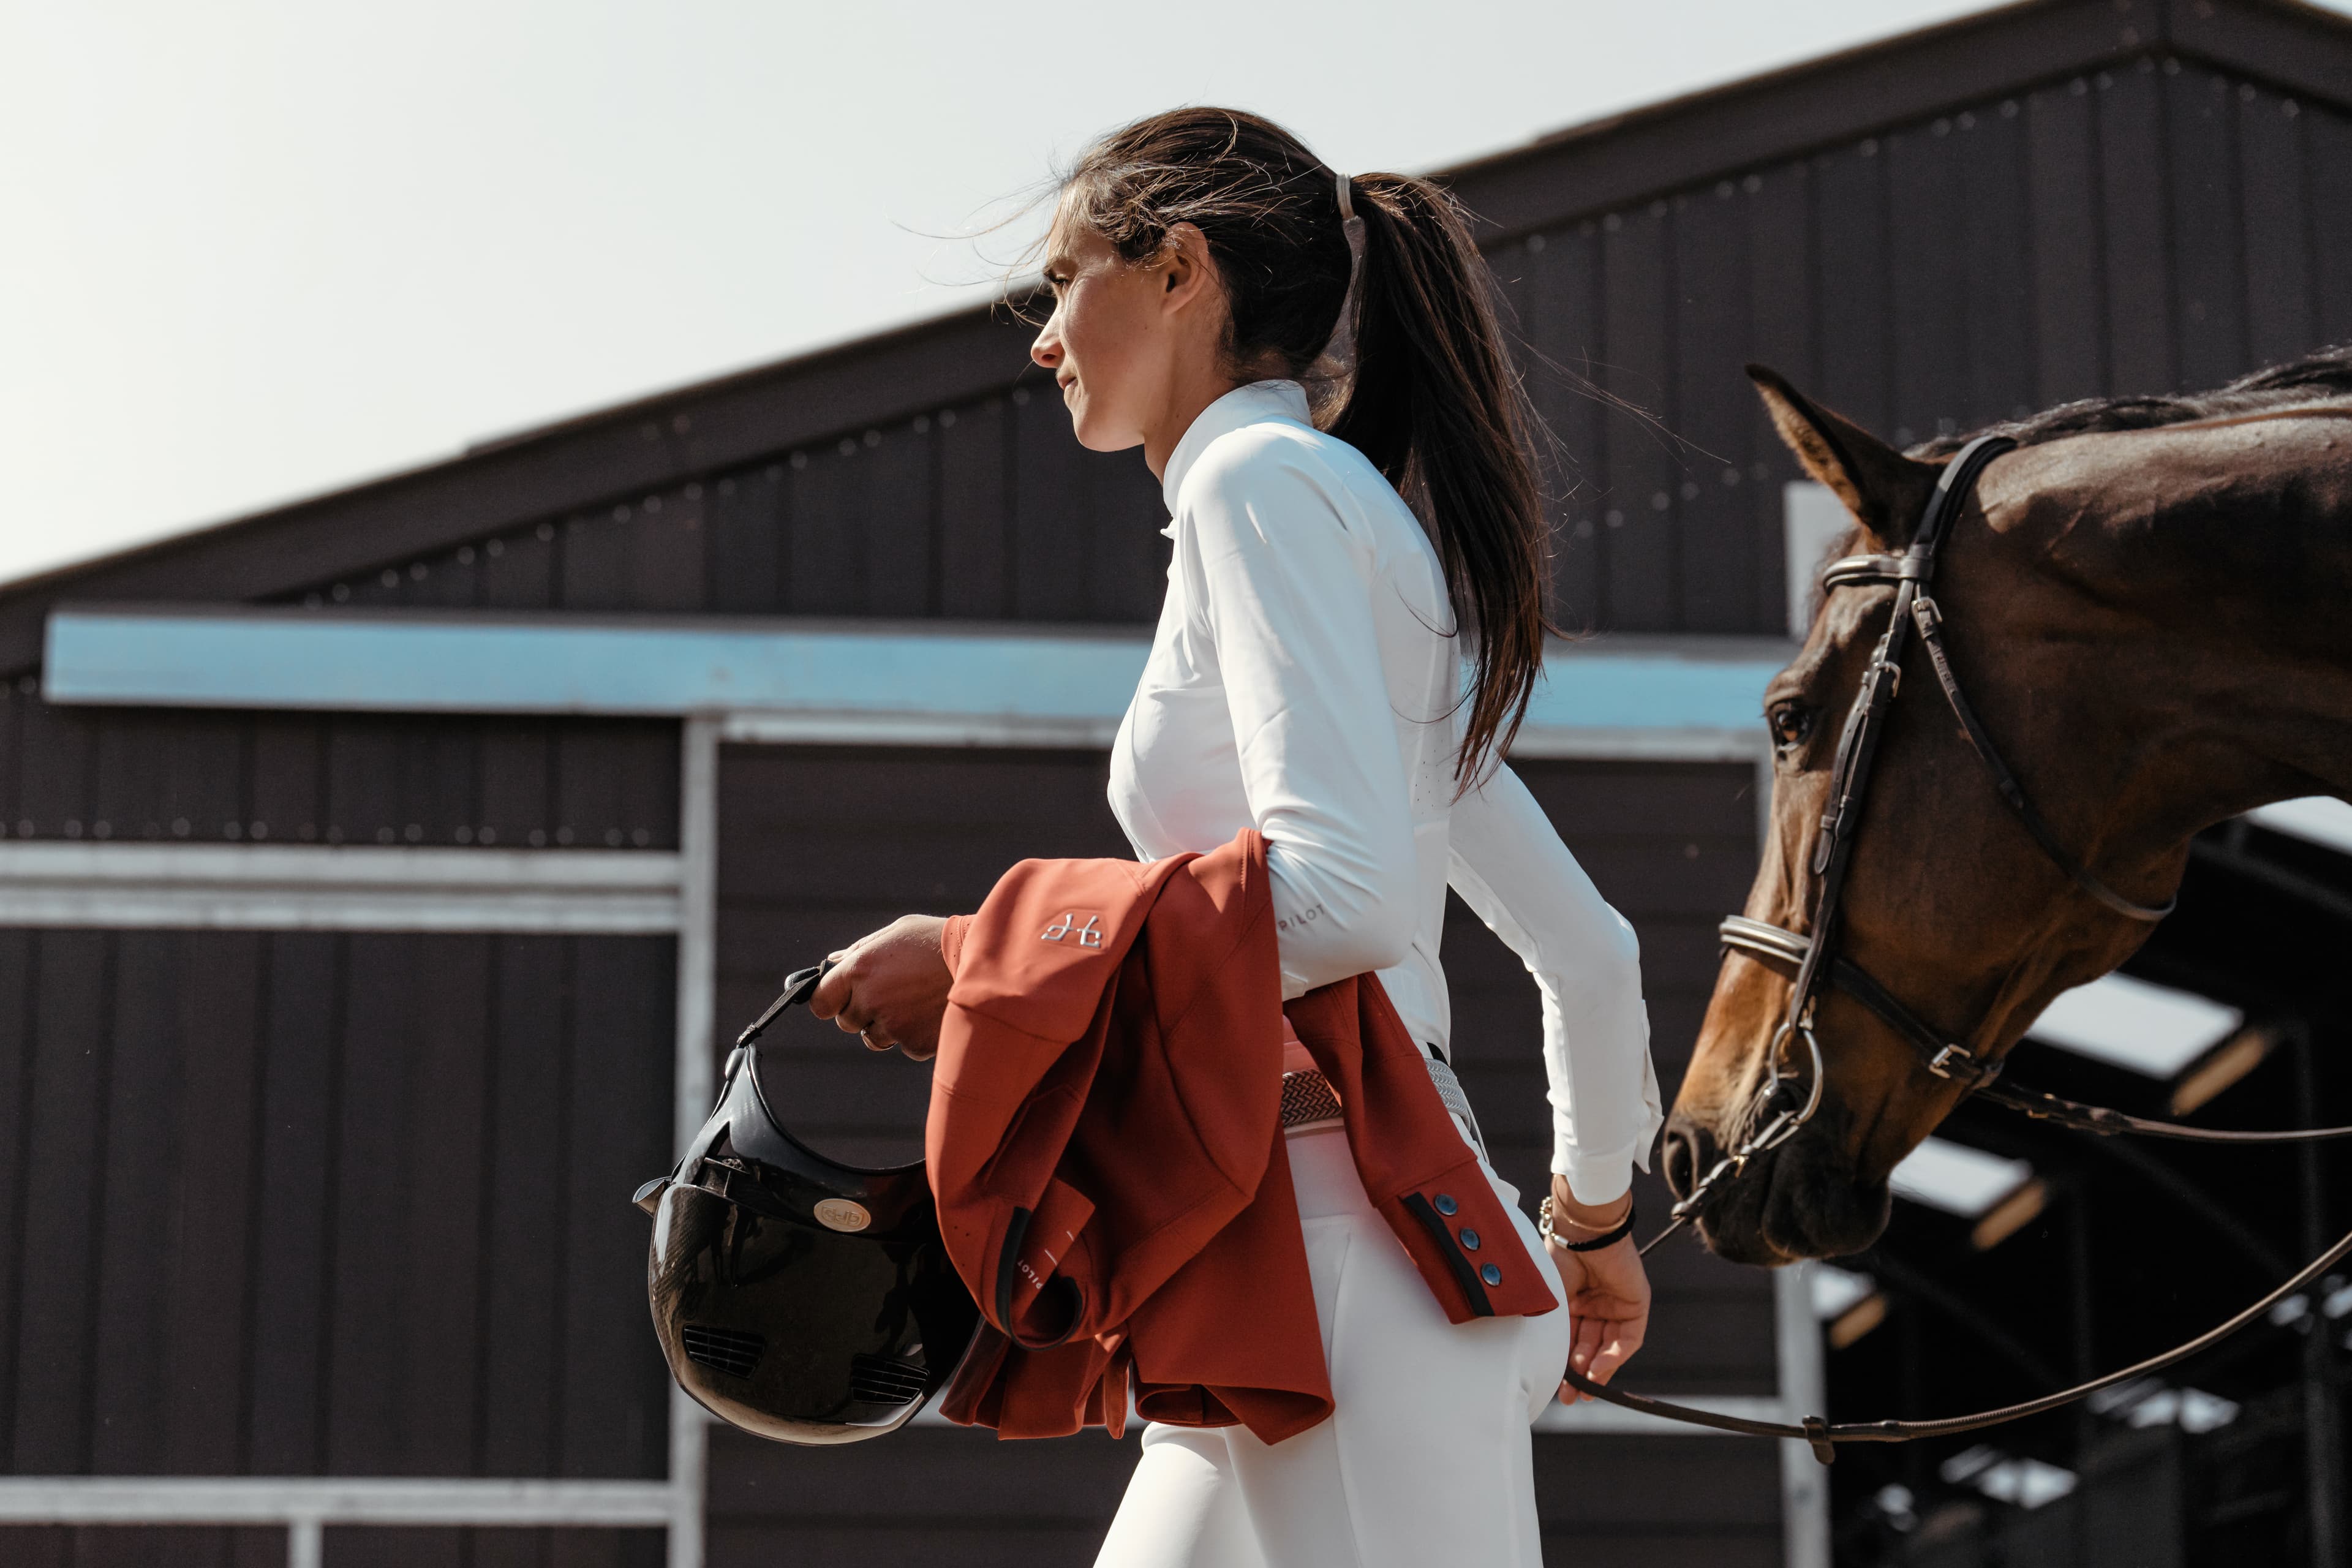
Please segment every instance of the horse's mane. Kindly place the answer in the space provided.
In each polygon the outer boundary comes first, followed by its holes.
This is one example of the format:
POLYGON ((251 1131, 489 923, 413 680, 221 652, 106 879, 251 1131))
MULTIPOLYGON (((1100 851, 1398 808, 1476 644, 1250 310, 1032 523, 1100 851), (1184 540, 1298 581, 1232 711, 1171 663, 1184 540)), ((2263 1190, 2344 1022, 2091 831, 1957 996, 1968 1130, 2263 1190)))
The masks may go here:
POLYGON ((1909 455, 1921 458, 1949 457, 1977 435, 2001 434, 2023 447, 2083 434, 2152 428, 2205 418, 2260 412, 2301 402, 2352 398, 2352 343, 2252 373, 2213 391, 2173 395, 2088 398, 2060 405, 2021 419, 1993 424, 1967 435, 1938 437, 1911 448, 1909 455))

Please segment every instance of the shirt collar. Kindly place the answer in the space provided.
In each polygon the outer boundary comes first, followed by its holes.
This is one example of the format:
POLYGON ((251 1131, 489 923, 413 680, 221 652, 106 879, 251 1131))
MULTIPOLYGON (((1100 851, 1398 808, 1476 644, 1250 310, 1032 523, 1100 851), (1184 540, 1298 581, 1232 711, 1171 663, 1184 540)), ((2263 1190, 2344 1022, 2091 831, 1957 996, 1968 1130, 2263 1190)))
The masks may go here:
POLYGON ((1224 434, 1272 419, 1288 420, 1312 428, 1306 391, 1297 381, 1267 380, 1243 385, 1213 401, 1196 416, 1170 457, 1163 474, 1163 500, 1172 516, 1176 510, 1183 479, 1209 445, 1224 434))

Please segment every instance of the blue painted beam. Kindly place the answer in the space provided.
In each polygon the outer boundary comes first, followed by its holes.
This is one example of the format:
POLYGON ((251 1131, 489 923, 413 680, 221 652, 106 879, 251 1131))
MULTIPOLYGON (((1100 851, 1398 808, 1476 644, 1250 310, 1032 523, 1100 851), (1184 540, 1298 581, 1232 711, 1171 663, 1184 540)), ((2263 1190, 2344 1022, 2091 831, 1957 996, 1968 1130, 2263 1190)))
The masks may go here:
MULTIPOLYGON (((52 703, 318 710, 674 716, 701 712, 794 715, 876 725, 942 723, 1048 730, 1101 739, 1123 713, 1145 660, 1147 638, 1120 631, 866 623, 693 621, 422 612, 368 614, 168 606, 64 606, 48 618, 44 692, 52 703)), ((1699 731, 1746 735, 1758 730, 1760 691, 1780 660, 1756 643, 1630 650, 1602 643, 1565 647, 1554 657, 1527 719, 1529 731, 1699 731)))

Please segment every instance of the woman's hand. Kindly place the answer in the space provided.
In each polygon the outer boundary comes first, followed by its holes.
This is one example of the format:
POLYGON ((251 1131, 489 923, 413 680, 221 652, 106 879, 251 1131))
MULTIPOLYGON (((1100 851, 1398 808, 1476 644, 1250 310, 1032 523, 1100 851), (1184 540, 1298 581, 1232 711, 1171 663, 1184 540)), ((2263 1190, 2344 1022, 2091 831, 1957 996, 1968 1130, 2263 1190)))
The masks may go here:
MULTIPOLYGON (((1630 1235, 1601 1249, 1579 1253, 1555 1244, 1546 1247, 1561 1277, 1571 1321, 1570 1367, 1592 1382, 1604 1384, 1643 1343, 1653 1295, 1636 1244, 1630 1235)), ((1611 1205, 1577 1205, 1565 1179, 1555 1174, 1553 1186, 1554 1230, 1559 1240, 1576 1241, 1605 1234, 1622 1223, 1631 1208, 1631 1194, 1611 1205)), ((1559 1397, 1570 1404, 1591 1399, 1563 1381, 1559 1397)))
POLYGON ((807 1005, 817 1018, 833 1018, 843 1031, 860 1035, 870 1050, 901 1049, 911 1060, 928 1060, 936 1053, 940 1028, 952 977, 940 950, 941 918, 909 914, 829 955, 835 963, 814 992, 807 1005))

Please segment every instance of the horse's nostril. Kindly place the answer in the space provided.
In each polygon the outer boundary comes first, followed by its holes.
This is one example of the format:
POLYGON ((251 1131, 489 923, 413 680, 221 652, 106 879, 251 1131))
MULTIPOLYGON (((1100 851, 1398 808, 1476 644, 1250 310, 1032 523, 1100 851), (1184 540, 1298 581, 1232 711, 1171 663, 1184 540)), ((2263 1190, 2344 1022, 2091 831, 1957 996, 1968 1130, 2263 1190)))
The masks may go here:
POLYGON ((1686 1197, 1695 1187, 1707 1161, 1711 1141, 1704 1131, 1678 1117, 1669 1123, 1664 1137, 1662 1153, 1663 1173, 1671 1190, 1679 1197, 1686 1197))

